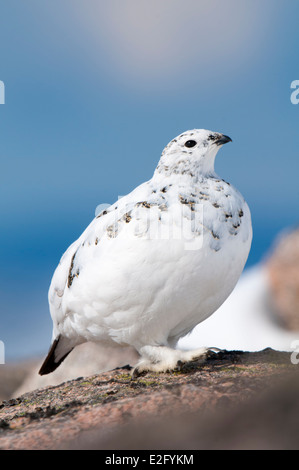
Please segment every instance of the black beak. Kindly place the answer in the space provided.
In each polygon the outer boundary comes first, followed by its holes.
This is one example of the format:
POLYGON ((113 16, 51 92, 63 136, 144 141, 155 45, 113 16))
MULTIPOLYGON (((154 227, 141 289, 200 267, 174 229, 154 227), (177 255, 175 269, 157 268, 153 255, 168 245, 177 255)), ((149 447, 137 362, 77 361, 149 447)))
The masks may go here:
POLYGON ((221 135, 219 139, 217 139, 216 143, 215 141, 216 145, 220 146, 225 144, 229 142, 232 142, 232 139, 229 137, 225 135, 221 135))

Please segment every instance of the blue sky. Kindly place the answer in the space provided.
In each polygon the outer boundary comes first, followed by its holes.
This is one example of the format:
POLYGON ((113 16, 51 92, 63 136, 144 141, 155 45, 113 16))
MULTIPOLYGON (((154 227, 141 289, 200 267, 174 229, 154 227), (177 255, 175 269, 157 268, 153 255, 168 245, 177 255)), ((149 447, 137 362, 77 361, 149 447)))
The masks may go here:
POLYGON ((238 187, 249 203, 253 216, 254 240, 248 266, 262 260, 279 231, 298 223, 299 186, 297 181, 299 108, 291 103, 291 82, 299 79, 298 46, 299 3, 295 0, 242 1, 238 0, 150 0, 91 0, 84 2, 77 0, 11 0, 0 4, 0 78, 5 84, 5 104, 0 106, 0 157, 1 161, 0 194, 1 220, 0 271, 0 337, 6 344, 7 358, 25 357, 46 352, 51 334, 51 321, 48 313, 47 292, 51 277, 62 253, 89 223, 98 204, 110 203, 151 177, 164 146, 179 133, 192 128, 205 128, 222 132, 232 137, 233 143, 221 150, 216 161, 217 172, 238 187))

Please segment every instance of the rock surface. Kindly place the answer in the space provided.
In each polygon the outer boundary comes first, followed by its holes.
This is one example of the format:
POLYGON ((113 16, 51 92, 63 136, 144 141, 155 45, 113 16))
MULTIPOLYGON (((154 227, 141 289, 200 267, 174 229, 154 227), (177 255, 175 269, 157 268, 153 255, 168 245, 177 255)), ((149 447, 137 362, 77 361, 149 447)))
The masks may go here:
MULTIPOLYGON (((127 368, 119 369, 37 390, 0 404, 0 449, 78 449, 82 448, 111 449, 133 449, 166 448, 171 449, 214 448, 217 444, 211 430, 211 423, 217 422, 231 431, 239 423, 236 413, 239 407, 249 409, 253 400, 262 395, 272 382, 282 382, 286 375, 297 376, 299 368, 290 362, 290 354, 268 349, 257 353, 231 352, 224 351, 210 356, 204 364, 190 363, 173 372, 157 374, 150 373, 132 382, 127 368)), ((297 401, 292 398, 291 403, 295 406, 297 401)), ((240 440, 240 430, 235 437, 240 440)), ((295 418, 297 429, 298 413, 295 418)), ((276 411, 271 408, 272 415, 276 411)))
POLYGON ((16 397, 25 393, 48 386, 56 386, 63 382, 74 379, 80 376, 88 376, 100 373, 129 363, 134 365, 138 359, 138 355, 133 348, 117 348, 101 346, 102 345, 89 342, 76 347, 61 365, 54 373, 44 376, 40 376, 38 372, 43 361, 43 358, 38 361, 29 369, 23 382, 12 392, 11 396, 16 397))
POLYGON ((38 361, 32 360, 27 361, 21 361, 18 363, 12 363, 8 365, 0 364, 0 402, 7 399, 11 398, 14 391, 21 387, 24 382, 28 376, 32 373, 32 370, 36 370, 38 366, 38 361))
POLYGON ((274 310, 284 327, 294 331, 299 331, 299 229, 281 234, 269 256, 266 265, 269 277, 272 297, 271 302, 274 310))

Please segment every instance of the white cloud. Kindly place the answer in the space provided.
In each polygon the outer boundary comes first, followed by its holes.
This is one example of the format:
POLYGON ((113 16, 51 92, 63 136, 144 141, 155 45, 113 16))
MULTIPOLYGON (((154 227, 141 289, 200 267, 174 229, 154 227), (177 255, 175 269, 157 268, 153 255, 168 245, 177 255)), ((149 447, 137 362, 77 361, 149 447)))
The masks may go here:
POLYGON ((172 88, 173 83, 187 78, 188 83, 192 82, 192 74, 196 74, 196 80, 209 79, 210 75, 215 73, 230 74, 236 69, 246 67, 259 58, 263 50, 263 46, 269 39, 267 31, 274 28, 274 19, 277 15, 275 8, 271 8, 268 0, 262 2, 255 0, 248 2, 239 0, 112 0, 99 2, 92 0, 76 9, 76 14, 80 16, 98 51, 99 65, 103 71, 106 65, 113 68, 117 80, 129 82, 134 86, 141 82, 143 87, 146 83, 150 87, 163 83, 172 88))

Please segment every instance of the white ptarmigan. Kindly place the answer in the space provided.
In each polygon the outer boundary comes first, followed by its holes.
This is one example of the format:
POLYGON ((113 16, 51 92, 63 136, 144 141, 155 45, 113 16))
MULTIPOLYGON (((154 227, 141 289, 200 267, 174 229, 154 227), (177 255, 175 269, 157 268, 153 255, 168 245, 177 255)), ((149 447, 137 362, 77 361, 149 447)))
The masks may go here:
POLYGON ((232 292, 242 272, 249 253, 252 239, 252 228, 249 208, 241 194, 231 185, 216 175, 214 168, 215 157, 220 147, 232 139, 222 134, 201 129, 188 131, 173 139, 165 148, 152 178, 99 214, 91 223, 77 241, 72 244, 63 256, 54 274, 49 292, 49 302, 53 325, 52 345, 39 373, 43 375, 54 371, 76 346, 87 341, 99 342, 111 346, 132 345, 140 355, 140 360, 134 368, 133 377, 146 370, 159 372, 175 368, 178 364, 205 356, 208 350, 203 348, 191 351, 174 349, 179 339, 215 312, 232 292))

